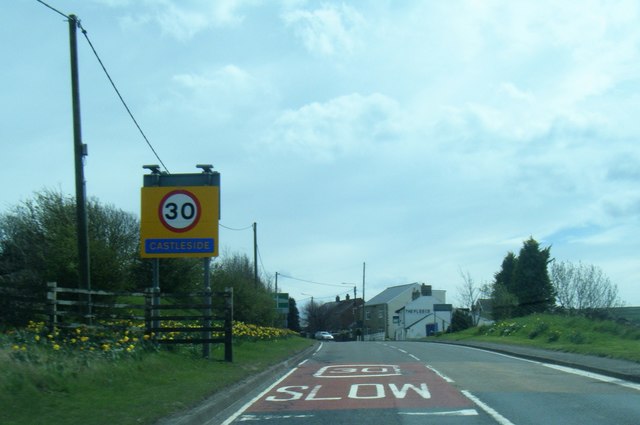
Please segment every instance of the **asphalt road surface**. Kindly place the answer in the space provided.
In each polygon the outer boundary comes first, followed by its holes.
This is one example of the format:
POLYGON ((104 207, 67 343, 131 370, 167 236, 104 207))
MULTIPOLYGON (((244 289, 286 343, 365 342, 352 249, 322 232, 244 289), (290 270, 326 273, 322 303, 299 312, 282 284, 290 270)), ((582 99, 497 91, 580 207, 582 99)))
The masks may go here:
POLYGON ((350 342, 346 343, 324 342, 312 356, 265 388, 257 388, 226 411, 224 418, 212 418, 209 424, 329 425, 348 424, 465 424, 535 425, 544 424, 599 424, 640 424, 640 385, 595 374, 461 346, 404 342, 350 342))

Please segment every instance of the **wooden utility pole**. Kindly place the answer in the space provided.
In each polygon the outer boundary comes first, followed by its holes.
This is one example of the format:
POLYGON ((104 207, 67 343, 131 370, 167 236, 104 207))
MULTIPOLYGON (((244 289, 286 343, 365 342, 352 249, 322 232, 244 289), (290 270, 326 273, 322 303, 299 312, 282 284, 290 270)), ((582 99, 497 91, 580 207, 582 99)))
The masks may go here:
POLYGON ((363 266, 362 285, 362 295, 363 299, 362 308, 362 341, 364 341, 365 329, 365 276, 366 264, 367 263, 363 262, 363 266))
POLYGON ((258 258, 257 253, 257 223, 255 222, 253 223, 254 243, 254 284, 256 289, 258 286, 258 269, 257 262, 258 258))
MULTIPOLYGON (((79 21, 75 15, 71 14, 69 20, 70 54, 72 95, 73 124, 74 142, 75 164, 76 204, 77 228, 77 241, 79 261, 79 273, 80 287, 91 291, 89 253, 88 224, 86 205, 86 183, 84 177, 84 158, 87 154, 87 146, 82 143, 80 106, 79 83, 76 33, 79 21)), ((87 315, 91 324, 91 294, 87 293, 87 315)))

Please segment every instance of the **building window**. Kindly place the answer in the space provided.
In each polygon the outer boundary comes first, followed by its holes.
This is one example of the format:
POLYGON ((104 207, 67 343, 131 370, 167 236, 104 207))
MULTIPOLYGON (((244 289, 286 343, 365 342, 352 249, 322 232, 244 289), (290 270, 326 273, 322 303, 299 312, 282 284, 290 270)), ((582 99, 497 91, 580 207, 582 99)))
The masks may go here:
POLYGON ((382 319, 383 317, 383 310, 378 310, 378 319, 382 319))
POLYGON ((365 313, 365 320, 370 320, 371 318, 371 312, 370 310, 366 310, 365 313))

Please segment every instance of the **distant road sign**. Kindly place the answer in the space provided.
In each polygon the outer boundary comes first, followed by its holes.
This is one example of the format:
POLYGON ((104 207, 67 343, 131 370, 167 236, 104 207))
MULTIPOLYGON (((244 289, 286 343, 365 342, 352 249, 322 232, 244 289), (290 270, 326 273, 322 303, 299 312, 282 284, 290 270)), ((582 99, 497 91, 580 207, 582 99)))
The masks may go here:
POLYGON ((171 186, 165 187, 153 186, 142 188, 141 203, 141 256, 148 258, 179 257, 212 257, 218 255, 219 186, 193 186, 179 187, 171 186))

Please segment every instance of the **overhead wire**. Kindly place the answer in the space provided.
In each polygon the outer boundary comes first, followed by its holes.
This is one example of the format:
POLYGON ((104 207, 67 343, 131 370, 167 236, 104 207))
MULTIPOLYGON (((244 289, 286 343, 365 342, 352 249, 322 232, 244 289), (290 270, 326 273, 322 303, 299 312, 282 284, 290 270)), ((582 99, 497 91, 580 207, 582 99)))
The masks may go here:
POLYGON ((279 276, 303 282, 320 285, 326 286, 339 287, 345 287, 343 286, 344 285, 319 282, 303 279, 298 278, 280 273, 279 272, 279 276))
POLYGON ((246 227, 240 228, 234 228, 226 226, 222 224, 220 224, 218 225, 226 229, 234 231, 241 231, 249 229, 253 227, 253 224, 250 225, 246 227))
POLYGON ((169 170, 158 154, 139 124, 125 101, 105 66, 93 44, 89 38, 86 30, 82 25, 79 19, 74 19, 46 3, 42 0, 35 0, 41 4, 69 20, 75 21, 77 26, 81 31, 84 36, 111 85, 138 130, 156 158, 169 174, 169 170))
POLYGON ((262 271, 265 276, 267 276, 267 272, 262 259, 261 253, 259 247, 260 246, 256 246, 257 250, 258 258, 260 262, 261 268, 262 266, 262 271))
POLYGON ((67 15, 55 8, 41 0, 35 0, 40 3, 46 7, 57 13, 62 16, 68 19, 70 19, 68 15, 67 15))

